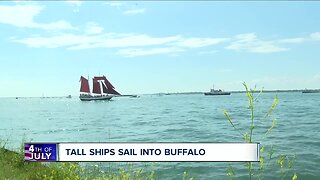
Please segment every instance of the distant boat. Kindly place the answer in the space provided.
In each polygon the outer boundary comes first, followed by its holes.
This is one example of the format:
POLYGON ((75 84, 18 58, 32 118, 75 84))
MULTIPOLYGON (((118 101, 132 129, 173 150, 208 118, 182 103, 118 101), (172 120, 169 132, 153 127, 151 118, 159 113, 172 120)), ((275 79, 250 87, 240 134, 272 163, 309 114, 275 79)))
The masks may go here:
POLYGON ((320 93, 320 89, 306 89, 301 92, 303 93, 320 93))
POLYGON ((107 80, 105 76, 95 76, 93 79, 93 86, 92 93, 90 93, 89 83, 88 79, 87 79, 82 76, 81 76, 80 80, 81 84, 80 89, 80 97, 79 95, 80 100, 84 101, 99 100, 110 100, 112 97, 120 95, 115 89, 114 91, 114 86, 107 80))
POLYGON ((68 95, 67 98, 72 98, 72 96, 70 95, 68 95))
POLYGON ((222 91, 221 89, 217 90, 214 89, 214 85, 213 88, 209 91, 211 92, 205 92, 204 95, 231 95, 231 93, 229 92, 222 91))

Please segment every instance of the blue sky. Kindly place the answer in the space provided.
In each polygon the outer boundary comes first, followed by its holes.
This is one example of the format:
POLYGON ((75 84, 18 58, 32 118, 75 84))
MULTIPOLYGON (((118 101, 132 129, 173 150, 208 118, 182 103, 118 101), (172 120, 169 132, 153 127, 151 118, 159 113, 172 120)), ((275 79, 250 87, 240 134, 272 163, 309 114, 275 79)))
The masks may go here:
POLYGON ((70 94, 75 95, 79 93, 79 76, 106 75, 120 93, 127 94, 135 94, 165 92, 208 91, 213 83, 218 88, 229 90, 243 90, 241 82, 245 81, 252 86, 256 85, 265 89, 291 89, 320 88, 320 22, 320 2, 240 2, 188 1, 142 2, 108 1, 84 2, 76 1, 30 2, 9 1, 0 3, 0 60, 0 96, 57 96, 70 94))

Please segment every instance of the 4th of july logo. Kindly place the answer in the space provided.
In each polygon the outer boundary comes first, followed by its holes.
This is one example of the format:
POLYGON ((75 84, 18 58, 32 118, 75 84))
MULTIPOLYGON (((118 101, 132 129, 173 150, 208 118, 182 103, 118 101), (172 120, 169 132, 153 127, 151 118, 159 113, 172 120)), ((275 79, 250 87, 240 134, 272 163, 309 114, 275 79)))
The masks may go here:
POLYGON ((24 147, 25 147, 25 153, 24 151, 26 161, 56 161, 57 159, 57 154, 56 156, 57 149, 57 145, 55 144, 32 144, 26 143, 24 147))

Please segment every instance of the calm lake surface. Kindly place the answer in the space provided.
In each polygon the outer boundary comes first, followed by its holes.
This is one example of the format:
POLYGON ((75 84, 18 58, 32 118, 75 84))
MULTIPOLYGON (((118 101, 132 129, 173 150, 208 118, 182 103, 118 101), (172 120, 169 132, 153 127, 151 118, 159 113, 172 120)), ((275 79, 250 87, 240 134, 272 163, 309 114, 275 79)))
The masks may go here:
MULTIPOLYGON (((0 98, 0 139, 9 139, 9 147, 18 148, 24 138, 36 142, 243 142, 243 138, 232 127, 223 115, 224 108, 228 110, 235 123, 242 127, 249 127, 250 119, 247 99, 244 93, 235 93, 230 96, 205 96, 201 94, 187 95, 167 95, 163 96, 153 95, 143 95, 139 98, 115 98, 111 101, 95 102, 81 102, 76 96, 70 99, 64 98, 0 98)), ((291 156, 296 155, 294 170, 297 174, 299 179, 320 179, 320 173, 319 167, 320 161, 320 94, 284 93, 262 93, 256 103, 256 125, 253 140, 267 146, 274 144, 275 155, 286 154, 291 156), (278 121, 275 129, 265 139, 262 135, 271 126, 272 120, 262 118, 268 110, 276 94, 279 98, 279 104, 273 115, 278 121)), ((137 167, 146 166, 155 171, 160 179, 181 179, 184 171, 198 179, 227 179, 226 170, 228 163, 197 163, 132 163, 137 167)), ((279 168, 274 163, 266 169, 265 179, 279 179, 280 175, 279 168)), ((240 179, 247 179, 244 173, 244 163, 233 163, 237 169, 237 174, 240 179)), ((102 168, 110 167, 110 163, 101 163, 102 168)), ((125 167, 124 163, 113 163, 125 167)), ((260 165, 256 162, 255 167, 260 165)), ((286 178, 291 179, 292 175, 286 178)))

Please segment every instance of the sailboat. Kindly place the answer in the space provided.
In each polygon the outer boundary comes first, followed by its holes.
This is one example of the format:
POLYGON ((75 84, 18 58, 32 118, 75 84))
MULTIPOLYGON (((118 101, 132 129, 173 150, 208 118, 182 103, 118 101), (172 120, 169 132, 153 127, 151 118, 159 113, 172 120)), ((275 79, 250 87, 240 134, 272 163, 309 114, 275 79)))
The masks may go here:
POLYGON ((109 82, 105 76, 95 76, 93 79, 93 86, 92 93, 90 93, 89 80, 82 76, 80 78, 81 87, 80 85, 80 97, 79 95, 80 100, 84 101, 99 100, 110 100, 112 97, 120 95, 114 88, 114 86, 109 82))

